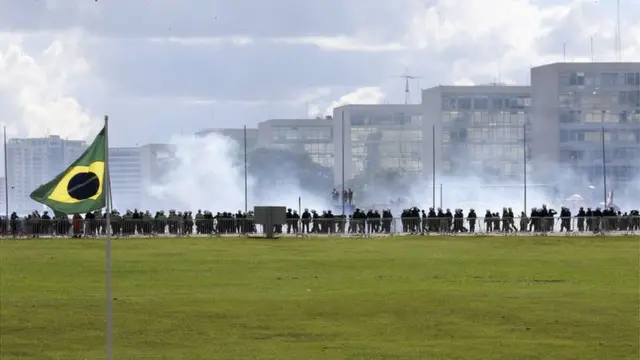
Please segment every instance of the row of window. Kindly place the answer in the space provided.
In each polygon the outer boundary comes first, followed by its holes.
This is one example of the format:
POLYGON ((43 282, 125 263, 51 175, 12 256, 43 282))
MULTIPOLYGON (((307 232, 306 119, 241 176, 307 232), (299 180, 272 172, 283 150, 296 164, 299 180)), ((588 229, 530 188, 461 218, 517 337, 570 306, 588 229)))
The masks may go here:
MULTIPOLYGON (((567 162, 592 161, 602 162, 603 154, 601 150, 589 150, 567 149, 561 149, 560 154, 560 161, 567 162)), ((604 153, 605 162, 625 162, 627 161, 635 163, 640 156, 640 148, 618 148, 607 151, 605 148, 605 155, 604 153)), ((638 167, 640 167, 640 163, 637 163, 638 167)))
MULTIPOLYGON (((560 143, 575 141, 602 142, 603 131, 591 130, 593 131, 581 130, 560 130, 560 143)), ((630 130, 608 130, 604 129, 604 138, 605 142, 619 142, 636 143, 640 144, 640 129, 630 130)))
POLYGON ((442 142, 446 144, 450 142, 463 143, 484 142, 489 141, 498 143, 501 142, 518 143, 524 139, 524 127, 496 127, 494 128, 470 128, 448 129, 443 129, 442 134, 442 142))
POLYGON ((612 123, 631 124, 640 123, 640 112, 631 112, 625 111, 617 112, 613 112, 606 110, 593 110, 589 111, 573 110, 564 110, 559 115, 559 123, 563 124, 580 123, 612 123))
POLYGON ((608 108, 615 105, 617 105, 636 107, 640 106, 640 90, 614 91, 601 90, 599 91, 570 91, 560 94, 558 98, 558 101, 561 107, 577 107, 608 108))
POLYGON ((522 111, 512 111, 504 112, 506 111, 488 112, 470 112, 450 111, 442 112, 442 124, 461 123, 465 125, 469 125, 473 124, 480 125, 492 125, 496 126, 501 125, 523 125, 526 123, 528 116, 526 112, 522 111))
MULTIPOLYGON (((610 166, 606 168, 608 181, 624 182, 634 180, 640 174, 640 170, 638 167, 626 166, 610 166)), ((587 175, 591 181, 600 181, 603 177, 603 167, 600 165, 592 165, 588 166, 577 166, 573 168, 575 172, 587 175)))
POLYGON ((443 154, 447 157, 451 157, 453 158, 461 156, 467 159, 484 159, 509 160, 518 162, 522 160, 524 156, 524 150, 523 146, 509 145, 471 144, 467 144, 460 147, 455 147, 448 145, 443 145, 443 154))
POLYGON ((442 110, 496 110, 511 109, 516 110, 521 109, 525 109, 531 106, 531 99, 529 95, 511 96, 513 95, 501 96, 489 96, 467 95, 459 95, 455 96, 443 96, 442 101, 442 110))
POLYGON ((314 127, 307 126, 301 127, 281 126, 283 127, 274 126, 272 130, 272 139, 277 142, 280 141, 300 141, 319 140, 330 141, 333 139, 331 127, 318 126, 314 127))
POLYGON ((333 154, 315 154, 311 153, 310 156, 313 161, 321 165, 329 168, 333 168, 335 162, 333 154))
POLYGON ((386 129, 382 130, 377 128, 369 127, 356 127, 351 129, 350 139, 352 143, 363 143, 380 141, 391 142, 416 141, 421 141, 423 137, 422 130, 418 128, 404 129, 386 129))
POLYGON ((352 157, 352 163, 355 170, 353 176, 354 176, 367 170, 371 171, 386 170, 393 170, 397 171, 400 170, 412 173, 421 173, 423 165, 420 160, 389 158, 380 159, 380 162, 376 164, 374 169, 372 164, 368 162, 365 158, 357 157, 352 157))
POLYGON ((351 151, 354 156, 367 156, 368 154, 377 153, 384 157, 412 158, 417 160, 421 158, 423 147, 422 142, 410 141, 405 142, 380 142, 380 143, 364 145, 360 144, 352 145, 351 151))
POLYGON ((350 114, 350 122, 351 126, 396 126, 419 125, 422 121, 422 115, 418 114, 408 114, 401 112, 390 114, 379 114, 375 113, 369 114, 350 114))
MULTIPOLYGON (((515 163, 508 161, 498 159, 491 163, 491 167, 496 170, 499 175, 503 177, 511 177, 515 178, 521 176, 523 172, 523 168, 521 164, 515 163)), ((460 163, 457 161, 448 161, 446 160, 442 162, 442 170, 444 174, 448 174, 455 173, 459 169, 460 163)), ((479 162, 478 166, 482 166, 483 164, 479 162)))
POLYGON ((592 74, 584 72, 564 72, 559 75, 560 86, 609 86, 609 87, 616 86, 640 86, 640 72, 605 72, 597 74, 592 74))
POLYGON ((274 144, 270 146, 271 148, 278 149, 297 151, 302 151, 306 152, 310 154, 328 154, 332 155, 334 151, 334 147, 333 143, 328 143, 320 142, 318 143, 298 143, 278 144, 274 144))

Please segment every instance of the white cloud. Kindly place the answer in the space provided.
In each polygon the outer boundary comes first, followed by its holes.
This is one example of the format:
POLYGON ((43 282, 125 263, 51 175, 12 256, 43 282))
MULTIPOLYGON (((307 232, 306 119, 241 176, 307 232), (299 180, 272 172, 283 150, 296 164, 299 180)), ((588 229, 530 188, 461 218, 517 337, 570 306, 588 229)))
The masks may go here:
POLYGON ((225 45, 244 46, 253 44, 253 39, 249 37, 236 36, 238 37, 156 37, 148 38, 148 40, 154 43, 165 44, 178 44, 188 46, 220 46, 225 45))
POLYGON ((68 33, 54 37, 43 46, 38 46, 40 41, 31 43, 29 37, 6 35, 0 35, 0 93, 6 104, 0 111, 1 118, 10 136, 41 136, 53 134, 76 139, 87 139, 95 134, 100 125, 99 116, 95 118, 83 107, 74 95, 74 91, 81 91, 83 85, 91 79, 91 69, 87 61, 80 53, 77 34, 68 33))
POLYGON ((340 106, 354 104, 380 104, 384 100, 385 94, 380 87, 373 86, 369 87, 362 87, 339 97, 338 100, 328 103, 314 103, 309 105, 309 117, 315 117, 329 115, 333 114, 333 109, 340 106))
POLYGON ((335 37, 304 37, 276 38, 272 39, 273 42, 278 43, 298 45, 313 45, 325 50, 334 51, 376 52, 400 51, 407 50, 406 46, 399 43, 373 43, 364 39, 360 39, 352 37, 337 36, 335 37))

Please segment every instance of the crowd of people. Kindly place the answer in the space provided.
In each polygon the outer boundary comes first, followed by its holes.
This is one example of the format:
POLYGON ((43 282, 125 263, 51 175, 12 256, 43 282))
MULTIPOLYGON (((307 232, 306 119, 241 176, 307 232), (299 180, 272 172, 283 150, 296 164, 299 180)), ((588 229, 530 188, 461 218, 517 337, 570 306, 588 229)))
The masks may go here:
MULTIPOLYGON (((640 231, 640 210, 624 212, 613 209, 581 208, 574 214, 565 206, 558 212, 543 205, 539 208, 533 208, 528 215, 523 211, 517 217, 511 208, 504 208, 500 213, 488 210, 480 217, 472 208, 465 214, 461 208, 456 210, 433 208, 422 210, 416 207, 402 210, 399 217, 395 217, 390 209, 370 209, 366 211, 356 208, 352 214, 335 214, 330 210, 318 211, 306 209, 300 213, 291 209, 287 209, 285 223, 275 225, 274 232, 281 234, 367 234, 386 233, 506 233, 591 232, 614 231, 631 232, 640 231)), ((146 235, 151 236, 180 235, 253 234, 262 232, 261 225, 255 223, 252 212, 213 212, 200 210, 194 214, 190 211, 181 212, 173 210, 156 212, 126 211, 123 215, 114 209, 109 217, 112 233, 116 236, 146 235)), ((75 236, 95 236, 104 235, 106 230, 106 213, 99 211, 68 217, 53 217, 46 211, 41 214, 36 211, 21 219, 15 212, 8 219, 0 219, 0 230, 4 235, 21 236, 65 236, 71 233, 75 236)))
POLYGON ((341 191, 338 190, 334 188, 331 193, 331 198, 333 203, 338 205, 341 201, 346 204, 351 205, 353 204, 354 196, 354 194, 351 188, 345 189, 341 191))

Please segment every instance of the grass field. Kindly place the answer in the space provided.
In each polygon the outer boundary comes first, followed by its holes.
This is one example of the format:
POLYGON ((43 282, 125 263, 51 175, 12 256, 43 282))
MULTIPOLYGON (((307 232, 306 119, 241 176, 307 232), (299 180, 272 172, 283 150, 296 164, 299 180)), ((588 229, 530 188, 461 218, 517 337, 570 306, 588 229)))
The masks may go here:
MULTIPOLYGON (((423 360, 452 359, 515 359, 638 360, 640 338, 638 237, 516 237, 406 237, 371 239, 130 239, 113 241, 114 359, 419 359, 423 360)), ((97 240, 0 240, 0 356, 1 360, 103 359, 105 355, 104 242, 97 240)))

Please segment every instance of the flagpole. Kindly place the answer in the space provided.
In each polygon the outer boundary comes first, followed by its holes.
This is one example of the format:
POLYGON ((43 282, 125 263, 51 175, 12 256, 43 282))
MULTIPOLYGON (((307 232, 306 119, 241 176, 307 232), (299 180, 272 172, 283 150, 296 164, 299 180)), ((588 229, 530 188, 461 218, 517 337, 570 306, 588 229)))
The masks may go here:
POLYGON ((435 164, 436 158, 435 153, 436 149, 435 140, 435 125, 433 125, 432 128, 432 201, 433 201, 432 205, 435 210, 436 206, 436 162, 435 164))
POLYGON ((603 125, 602 128, 602 161, 603 179, 604 201, 604 208, 606 209, 608 204, 607 203, 607 179, 606 168, 605 147, 605 129, 603 125))
POLYGON ((4 211, 6 216, 5 221, 6 221, 5 230, 9 234, 9 165, 7 161, 8 157, 7 152, 7 128, 5 125, 4 130, 4 211))
POLYGON ((342 138, 341 136, 342 165, 342 187, 342 191, 339 198, 342 200, 342 216, 345 217, 345 201, 344 197, 345 189, 345 126, 344 109, 341 115, 342 138))
POLYGON ((524 182, 524 190, 523 188, 524 196, 524 207, 523 211, 526 213, 528 211, 527 208, 527 144, 526 123, 523 127, 523 139, 524 143, 523 148, 523 162, 524 166, 523 170, 524 182))
POLYGON ((9 228, 9 196, 8 185, 9 181, 8 170, 8 162, 7 145, 6 126, 4 126, 4 160, 5 182, 5 206, 6 222, 5 229, 8 234, 9 228))
POLYGON ((104 119, 105 137, 104 145, 105 144, 105 180, 103 186, 106 193, 106 225, 105 237, 106 243, 106 278, 105 276, 106 284, 106 360, 112 360, 112 310, 111 267, 111 226, 110 221, 111 205, 111 195, 109 169, 108 122, 108 115, 104 119))
POLYGON ((248 179, 247 158, 247 129, 245 124, 244 129, 244 183, 245 197, 244 201, 245 209, 245 214, 247 213, 248 209, 248 179))

